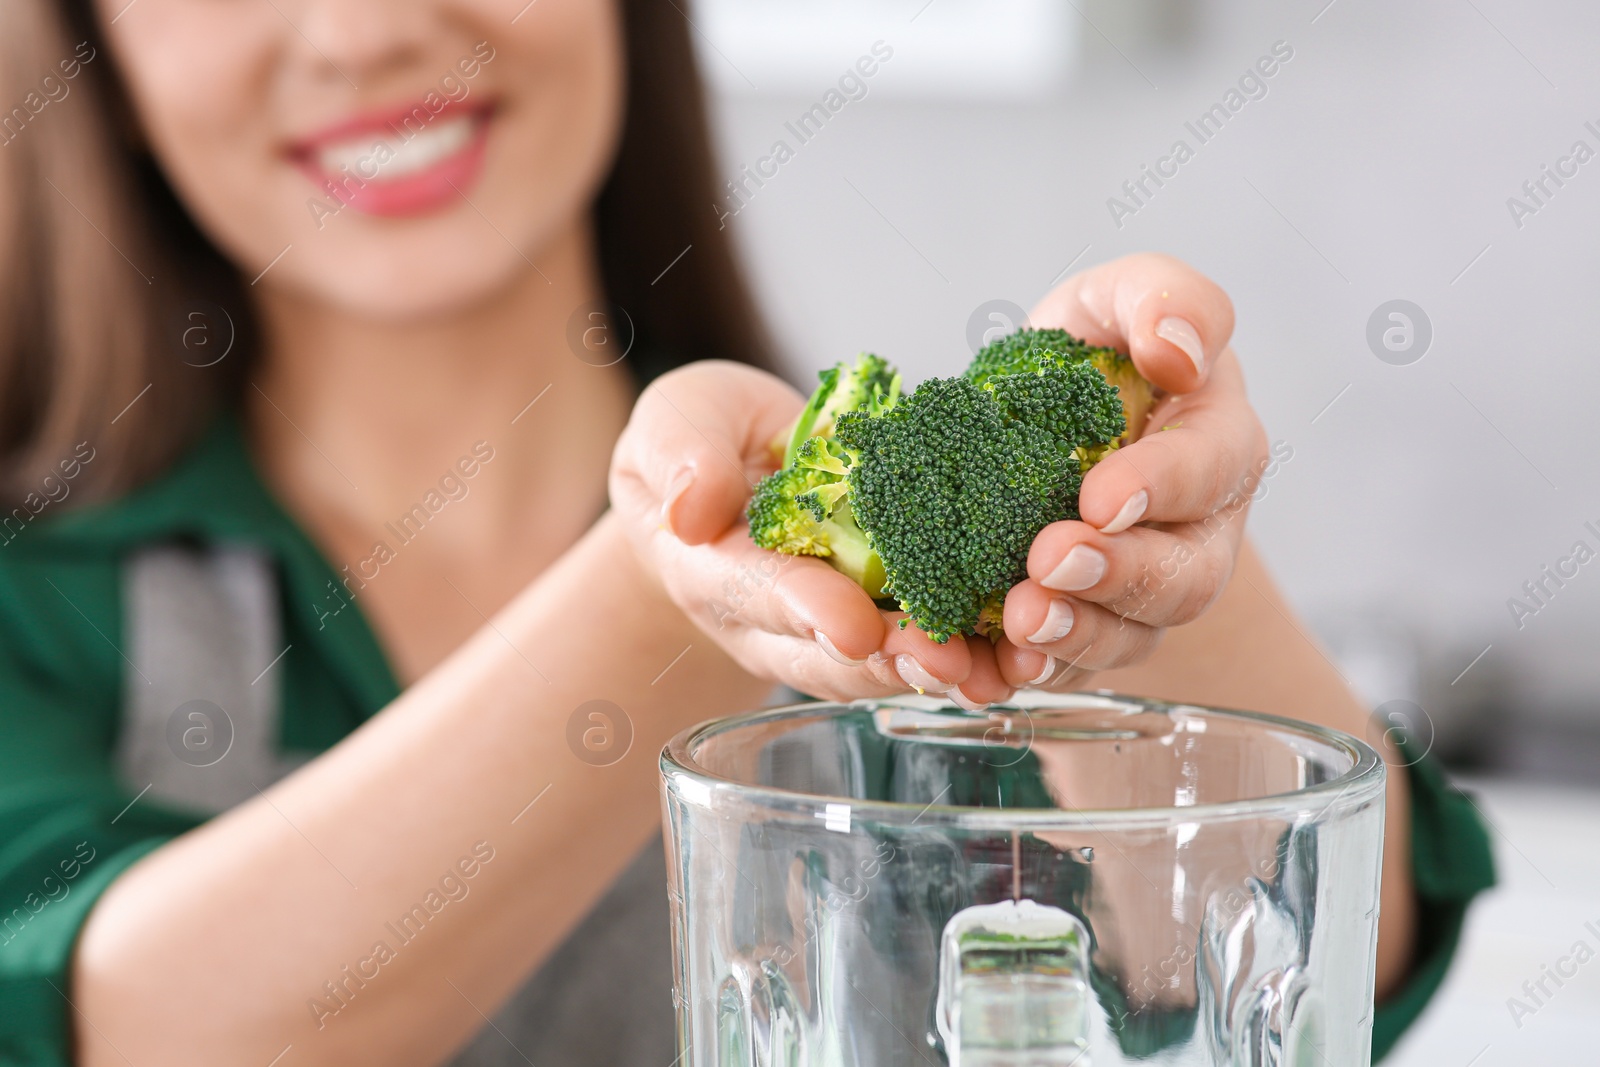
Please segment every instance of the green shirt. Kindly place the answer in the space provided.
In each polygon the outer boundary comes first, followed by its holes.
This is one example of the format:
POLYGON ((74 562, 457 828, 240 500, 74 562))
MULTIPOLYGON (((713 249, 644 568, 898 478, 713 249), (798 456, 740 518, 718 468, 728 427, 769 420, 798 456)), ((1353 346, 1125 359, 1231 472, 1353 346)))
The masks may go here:
MULTIPOLYGON (((70 1063, 69 967, 76 936, 99 894, 137 859, 205 820, 201 814, 164 807, 119 782, 114 755, 128 664, 123 655, 122 564, 129 551, 168 539, 191 539, 203 544, 242 543, 265 550, 277 566, 285 656, 274 666, 282 693, 281 749, 312 754, 329 748, 400 694, 399 684, 357 603, 334 596, 342 578, 265 488, 252 463, 236 419, 223 418, 182 461, 160 479, 115 502, 56 515, 46 509, 25 525, 0 530, 0 834, 0 1064, 63 1065, 70 1063)), ((1451 962, 1469 899, 1494 881, 1487 836, 1466 798, 1449 787, 1437 769, 1425 758, 1412 767, 1414 867, 1423 912, 1417 964, 1407 988, 1376 1011, 1374 1056, 1385 1053, 1433 995, 1451 962)))

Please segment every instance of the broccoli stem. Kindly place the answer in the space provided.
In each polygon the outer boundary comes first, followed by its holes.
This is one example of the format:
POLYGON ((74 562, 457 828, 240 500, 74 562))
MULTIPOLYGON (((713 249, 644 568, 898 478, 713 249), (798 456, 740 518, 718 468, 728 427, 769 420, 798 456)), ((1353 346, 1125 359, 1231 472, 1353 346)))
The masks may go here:
POLYGON ((857 524, 847 503, 841 503, 825 523, 829 528, 830 565, 857 583, 875 600, 885 596, 883 587, 887 578, 883 563, 877 552, 870 545, 866 534, 857 524))
POLYGON ((793 426, 785 452, 783 467, 793 466, 799 447, 810 437, 825 406, 838 384, 838 373, 835 369, 821 374, 821 384, 814 392, 793 426))

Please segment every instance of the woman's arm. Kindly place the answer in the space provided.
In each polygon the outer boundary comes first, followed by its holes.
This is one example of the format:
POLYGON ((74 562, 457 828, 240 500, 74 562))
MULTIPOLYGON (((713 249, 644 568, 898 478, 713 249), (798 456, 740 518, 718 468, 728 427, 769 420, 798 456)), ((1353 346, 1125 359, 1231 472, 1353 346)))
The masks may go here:
POLYGON ((579 920, 660 822, 654 761, 667 738, 693 722, 758 704, 767 691, 684 619, 638 562, 610 516, 444 663, 338 746, 254 799, 149 855, 118 879, 92 911, 77 948, 72 995, 81 1064, 268 1064, 289 1044, 296 1064, 434 1064, 470 1035, 579 920), (568 749, 567 723, 575 708, 592 699, 612 700, 630 717, 634 734, 628 755, 613 766, 591 766, 568 749), (395 929, 420 904, 426 924, 404 944, 395 929), (449 872, 468 893, 439 907, 441 877, 449 872), (380 940, 393 956, 380 963, 380 940))
POLYGON ((1408 782, 1398 750, 1371 730, 1368 712, 1284 600, 1249 541, 1244 542, 1233 577, 1216 603, 1198 621, 1171 629, 1154 655, 1140 666, 1096 674, 1089 684, 1129 693, 1280 715, 1334 728, 1379 744, 1388 767, 1386 814, 1376 988, 1380 1001, 1405 979, 1413 949, 1416 901, 1412 882, 1408 782))

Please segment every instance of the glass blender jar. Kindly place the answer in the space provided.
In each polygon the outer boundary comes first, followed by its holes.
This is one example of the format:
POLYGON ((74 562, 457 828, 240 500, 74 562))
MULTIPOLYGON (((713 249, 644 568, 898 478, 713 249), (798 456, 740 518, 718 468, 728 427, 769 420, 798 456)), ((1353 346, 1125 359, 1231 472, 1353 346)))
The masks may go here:
POLYGON ((682 1065, 698 1067, 1111 1067, 1122 1064, 1339 1067, 1369 1063, 1385 769, 1370 746, 1334 731, 1274 717, 1100 694, 1020 694, 1016 704, 971 713, 924 697, 764 710, 699 726, 676 737, 661 755, 682 1065))

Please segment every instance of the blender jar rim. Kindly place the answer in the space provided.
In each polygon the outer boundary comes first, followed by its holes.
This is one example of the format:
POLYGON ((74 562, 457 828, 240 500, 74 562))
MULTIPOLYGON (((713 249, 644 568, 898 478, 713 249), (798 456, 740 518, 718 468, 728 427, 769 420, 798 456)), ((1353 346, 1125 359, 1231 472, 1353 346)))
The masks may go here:
POLYGON ((972 807, 857 798, 805 792, 745 782, 710 771, 692 757, 695 746, 706 739, 760 721, 831 715, 881 708, 961 712, 959 707, 941 700, 906 696, 849 702, 814 701, 760 709, 702 722, 676 734, 661 751, 659 763, 664 789, 695 807, 710 807, 718 794, 735 794, 741 801, 771 810, 837 821, 841 806, 849 809, 845 821, 868 821, 883 825, 952 826, 973 829, 1149 828, 1192 822, 1212 822, 1275 815, 1293 817, 1312 809, 1326 817, 1348 796, 1346 807, 1359 806, 1382 794, 1386 773, 1384 761, 1369 744, 1341 731, 1277 715, 1158 700, 1101 690, 1063 694, 1019 692, 1016 700, 987 710, 1098 709, 1134 714, 1152 712, 1240 720, 1301 736, 1344 752, 1351 766, 1330 779, 1295 790, 1236 800, 1180 806, 1105 808, 972 807))

